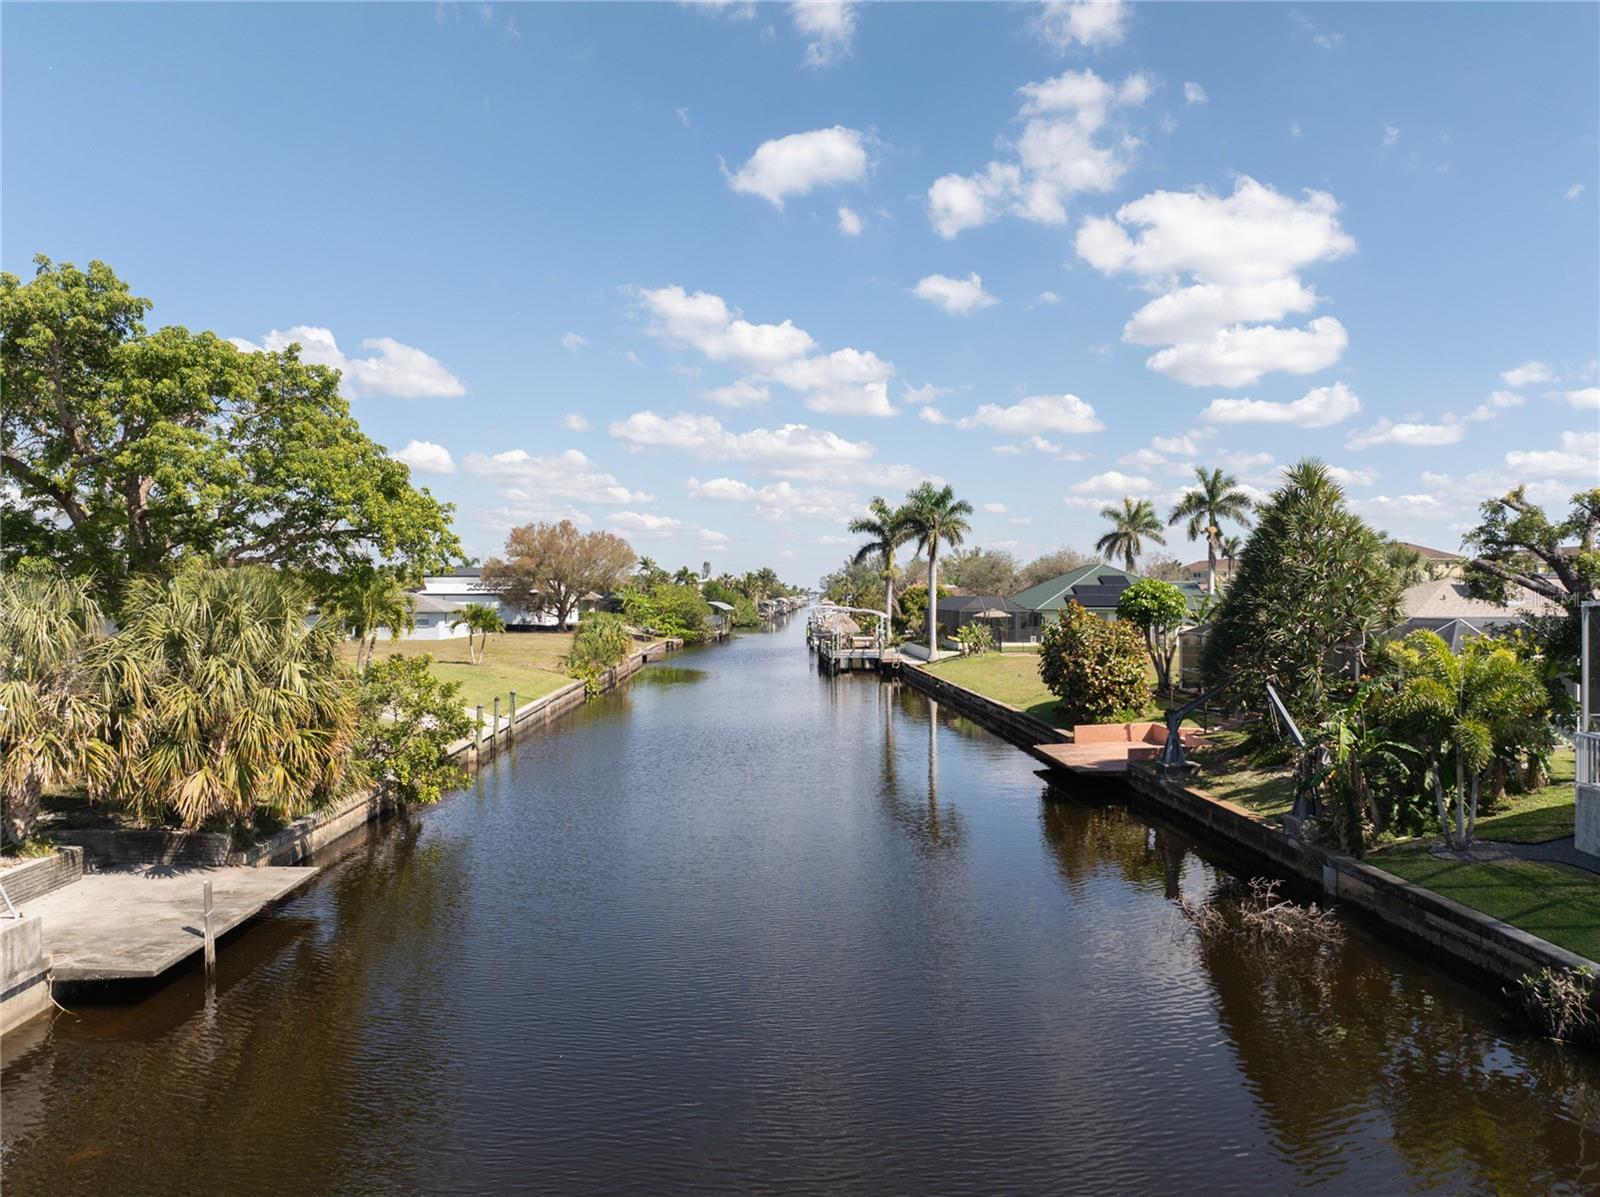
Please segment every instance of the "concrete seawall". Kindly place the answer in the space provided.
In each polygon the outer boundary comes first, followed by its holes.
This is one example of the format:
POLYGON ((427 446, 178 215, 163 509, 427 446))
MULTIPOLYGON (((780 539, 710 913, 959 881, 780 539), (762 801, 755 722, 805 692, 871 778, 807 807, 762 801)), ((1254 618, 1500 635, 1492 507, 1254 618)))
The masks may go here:
MULTIPOLYGON (((1542 969, 1588 969, 1600 976, 1600 964, 1350 856, 1300 842, 1277 825, 1200 789, 1160 778, 1151 763, 1134 762, 1127 777, 1130 805, 1145 807, 1197 830, 1225 849, 1264 866, 1267 871, 1309 883, 1373 923, 1446 962, 1461 966, 1498 990, 1517 983, 1524 974, 1542 969)), ((1069 737, 1013 708, 928 673, 926 669, 907 663, 900 675, 911 686, 969 716, 1035 757, 1034 745, 1053 741, 1038 734, 1042 728, 1064 741, 1069 737)))

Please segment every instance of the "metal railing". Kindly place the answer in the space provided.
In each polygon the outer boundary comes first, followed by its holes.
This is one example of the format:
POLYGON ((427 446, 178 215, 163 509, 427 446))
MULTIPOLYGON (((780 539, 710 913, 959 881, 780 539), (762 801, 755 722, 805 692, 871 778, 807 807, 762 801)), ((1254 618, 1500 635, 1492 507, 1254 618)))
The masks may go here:
POLYGON ((1579 731, 1575 735, 1576 761, 1576 783, 1584 785, 1600 785, 1600 733, 1579 731))

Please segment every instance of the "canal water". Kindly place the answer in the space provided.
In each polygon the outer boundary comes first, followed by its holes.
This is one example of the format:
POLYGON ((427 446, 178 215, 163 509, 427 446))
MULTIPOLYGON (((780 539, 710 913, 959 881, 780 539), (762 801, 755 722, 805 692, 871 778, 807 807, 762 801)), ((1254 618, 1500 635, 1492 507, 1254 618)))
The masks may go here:
POLYGON ((812 673, 799 622, 671 659, 488 766, 469 790, 373 834, 300 895, 223 945, 215 997, 193 969, 129 1002, 83 1004, 8 1039, 0 1100, 6 1197, 53 1194, 704 1193, 1574 1193, 1600 1190, 1600 1067, 1518 1031, 1493 1001, 1357 931, 1330 957, 1195 940, 1175 911, 1176 895, 1206 896, 1226 875, 1191 839, 1098 798, 1049 788, 1028 756, 902 687, 812 673))

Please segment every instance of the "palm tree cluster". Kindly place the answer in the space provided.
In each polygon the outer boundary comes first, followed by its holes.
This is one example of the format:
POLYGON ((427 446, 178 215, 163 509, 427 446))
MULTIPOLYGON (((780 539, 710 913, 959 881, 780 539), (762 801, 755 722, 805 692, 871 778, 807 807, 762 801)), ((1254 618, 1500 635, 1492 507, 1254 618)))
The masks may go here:
POLYGON ((1146 541, 1165 546, 1164 527, 1182 524, 1189 541, 1205 539, 1208 561, 1208 592, 1215 595, 1218 557, 1228 559, 1230 578, 1233 560, 1243 548, 1238 536, 1225 536, 1221 525, 1228 520, 1249 528, 1254 508, 1250 495, 1239 486, 1238 479, 1220 469, 1195 468, 1196 482, 1172 509, 1164 525, 1151 501, 1124 497, 1121 508, 1109 504, 1100 513, 1113 527, 1096 542, 1096 549, 1110 559, 1120 556, 1128 572, 1134 572, 1138 558, 1143 552, 1146 541))
POLYGON ((960 546, 971 530, 968 518, 974 513, 970 502, 957 499, 951 486, 937 487, 926 481, 909 492, 900 507, 892 508, 880 497, 873 497, 868 514, 849 523, 850 532, 868 537, 853 559, 858 564, 876 556, 882 563, 886 587, 885 613, 892 619, 895 613, 893 556, 896 548, 911 544, 927 560, 928 596, 927 612, 929 660, 937 656, 937 630, 938 556, 941 545, 960 546))
POLYGON ((79 786, 91 799, 123 808, 141 820, 173 821, 184 827, 251 820, 257 812, 296 818, 347 783, 357 722, 354 681, 336 660, 336 621, 309 622, 310 594, 301 583, 264 566, 214 570, 194 564, 165 579, 138 577, 127 582, 121 627, 112 636, 85 580, 43 570, 21 569, 0 581, 0 785, 6 837, 19 844, 29 838, 45 789, 79 786))

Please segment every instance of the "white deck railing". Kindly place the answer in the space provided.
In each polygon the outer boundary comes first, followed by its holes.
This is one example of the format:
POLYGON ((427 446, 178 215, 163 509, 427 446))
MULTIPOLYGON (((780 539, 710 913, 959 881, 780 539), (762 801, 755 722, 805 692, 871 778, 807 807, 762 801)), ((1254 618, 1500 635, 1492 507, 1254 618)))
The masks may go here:
POLYGON ((1588 732, 1578 732, 1575 737, 1576 757, 1576 780, 1578 784, 1600 785, 1600 733, 1588 732))

